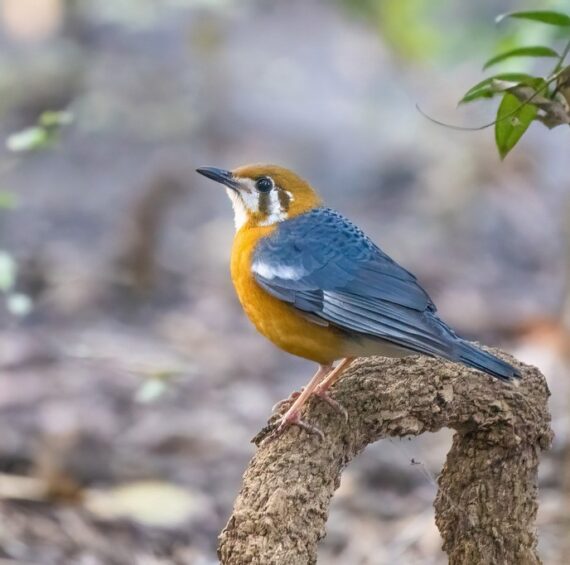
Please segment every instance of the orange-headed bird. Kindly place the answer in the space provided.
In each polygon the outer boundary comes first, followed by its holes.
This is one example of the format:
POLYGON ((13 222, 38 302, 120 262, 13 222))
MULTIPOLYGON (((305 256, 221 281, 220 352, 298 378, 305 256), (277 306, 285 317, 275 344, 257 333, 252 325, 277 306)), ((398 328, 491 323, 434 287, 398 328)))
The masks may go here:
POLYGON ((293 423, 321 436, 320 430, 301 420, 301 409, 310 396, 316 394, 337 408, 343 410, 326 392, 356 357, 378 355, 396 357, 418 354, 440 357, 478 369, 506 382, 521 376, 517 369, 457 336, 453 330, 439 318, 433 302, 414 276, 389 257, 356 226, 338 212, 324 206, 316 192, 306 181, 287 169, 272 165, 249 165, 231 171, 210 167, 198 168, 197 172, 224 185, 234 208, 236 230, 231 259, 231 276, 242 307, 259 332, 285 351, 318 363, 317 372, 281 418, 276 433, 293 423))

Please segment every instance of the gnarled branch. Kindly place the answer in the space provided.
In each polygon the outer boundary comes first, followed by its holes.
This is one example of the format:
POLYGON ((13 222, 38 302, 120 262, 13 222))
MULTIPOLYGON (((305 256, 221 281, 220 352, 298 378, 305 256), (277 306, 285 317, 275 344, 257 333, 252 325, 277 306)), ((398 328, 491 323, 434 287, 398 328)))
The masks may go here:
POLYGON ((316 563, 317 544, 324 536, 329 504, 346 464, 370 443, 386 437, 414 436, 448 427, 456 431, 446 463, 439 479, 439 491, 435 501, 436 521, 443 538, 443 546, 452 564, 507 563, 540 564, 536 551, 537 540, 534 525, 537 509, 537 473, 539 452, 550 445, 552 435, 547 404, 549 393, 545 380, 537 369, 517 363, 523 375, 520 386, 505 384, 465 367, 435 359, 410 357, 402 359, 370 358, 355 363, 334 389, 334 396, 349 412, 349 423, 323 403, 313 399, 307 417, 325 432, 324 442, 294 427, 276 441, 260 447, 249 465, 231 517, 220 537, 219 555, 223 564, 296 565, 316 563))

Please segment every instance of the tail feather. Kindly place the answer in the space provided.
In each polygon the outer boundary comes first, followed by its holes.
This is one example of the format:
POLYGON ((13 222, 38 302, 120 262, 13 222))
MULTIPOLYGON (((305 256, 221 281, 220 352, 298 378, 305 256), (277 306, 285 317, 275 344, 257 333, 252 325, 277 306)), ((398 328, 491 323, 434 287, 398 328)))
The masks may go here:
POLYGON ((486 352, 471 344, 463 340, 461 340, 456 351, 457 360, 468 366, 475 368, 503 381, 510 381, 521 378, 520 371, 508 363, 491 354, 486 352))

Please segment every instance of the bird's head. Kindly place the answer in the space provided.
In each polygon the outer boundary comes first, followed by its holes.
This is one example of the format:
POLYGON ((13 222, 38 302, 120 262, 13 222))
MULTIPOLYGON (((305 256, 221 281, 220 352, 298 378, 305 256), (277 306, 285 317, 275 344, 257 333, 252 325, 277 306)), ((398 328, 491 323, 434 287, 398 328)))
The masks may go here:
POLYGON ((229 171, 212 167, 197 168, 197 172, 224 185, 234 208, 236 229, 248 227, 270 226, 287 219, 303 213, 320 205, 321 200, 314 190, 308 183, 291 171, 275 165, 248 165, 229 171))

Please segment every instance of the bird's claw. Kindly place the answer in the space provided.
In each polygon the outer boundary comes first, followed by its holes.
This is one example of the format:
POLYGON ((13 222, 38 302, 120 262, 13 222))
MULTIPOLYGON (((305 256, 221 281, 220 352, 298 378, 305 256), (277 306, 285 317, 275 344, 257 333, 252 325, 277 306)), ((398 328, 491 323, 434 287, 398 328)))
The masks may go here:
POLYGON ((332 398, 328 392, 324 391, 320 391, 317 389, 314 394, 314 395, 325 402, 344 417, 345 422, 348 422, 349 418, 348 416, 348 412, 344 406, 333 398, 332 398))
POLYGON ((273 414, 278 414, 282 412, 284 407, 289 407, 289 405, 293 403, 300 395, 302 391, 302 388, 301 391, 293 391, 288 398, 279 401, 272 407, 271 412, 273 414))
MULTIPOLYGON (((259 446, 269 444, 282 435, 289 426, 294 425, 304 430, 308 433, 318 436, 320 440, 324 440, 324 434, 318 427, 307 422, 301 419, 300 410, 296 409, 292 410, 292 405, 304 390, 299 391, 295 391, 287 398, 276 403, 272 408, 272 422, 253 438, 252 442, 259 446)), ((320 390, 317 388, 312 395, 317 397, 325 402, 337 412, 341 414, 346 422, 348 421, 348 413, 344 406, 330 396, 326 390, 320 390)))
POLYGON ((291 425, 295 425, 299 427, 309 433, 318 436, 321 441, 325 440, 325 436, 321 429, 305 421, 300 418, 298 415, 295 419, 288 421, 282 420, 276 430, 278 434, 282 433, 291 425))
MULTIPOLYGON (((290 426, 296 426, 304 430, 308 433, 318 436, 321 441, 325 439, 324 433, 317 427, 301 419, 300 413, 295 411, 295 412, 285 414, 284 416, 279 419, 274 428, 258 445, 264 446, 272 442, 282 435, 290 426)), ((254 440, 261 439, 258 435, 254 440)))

